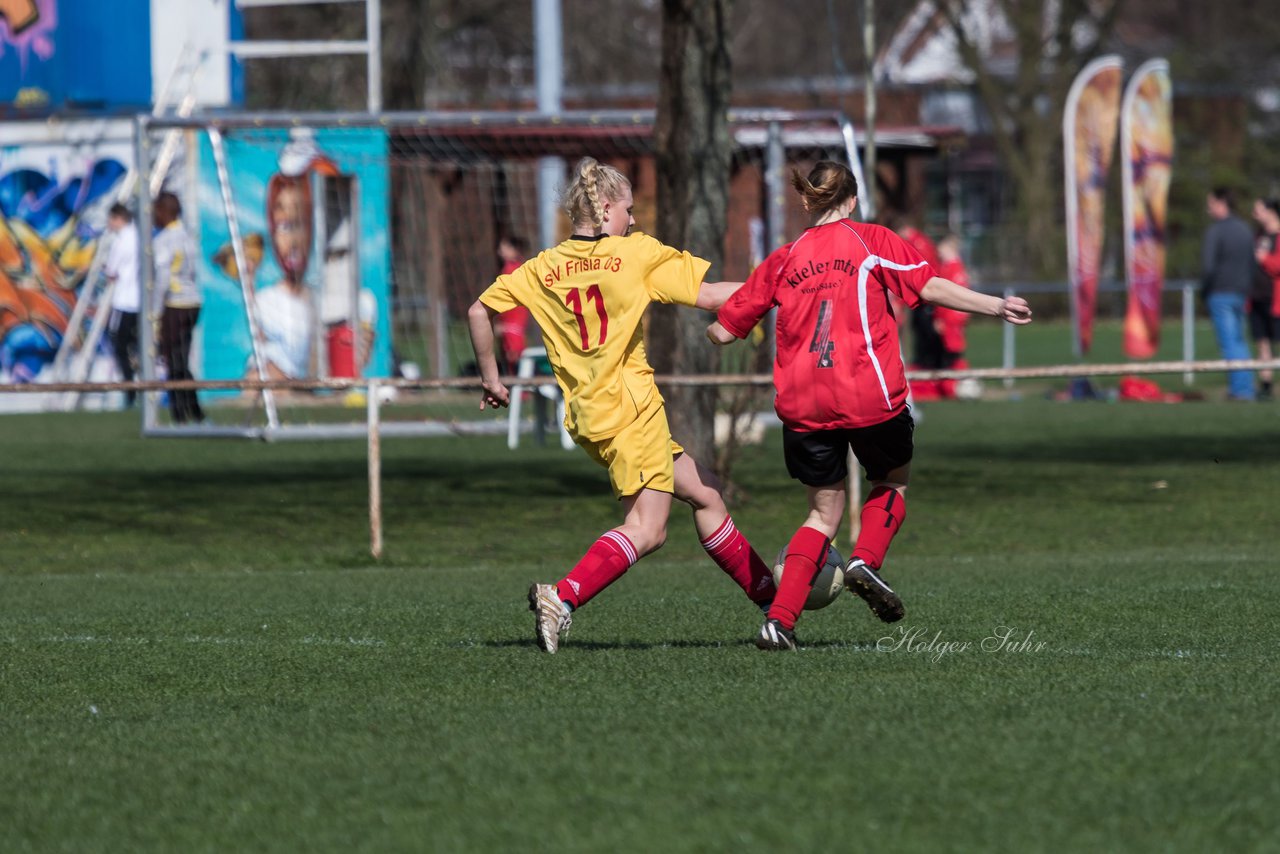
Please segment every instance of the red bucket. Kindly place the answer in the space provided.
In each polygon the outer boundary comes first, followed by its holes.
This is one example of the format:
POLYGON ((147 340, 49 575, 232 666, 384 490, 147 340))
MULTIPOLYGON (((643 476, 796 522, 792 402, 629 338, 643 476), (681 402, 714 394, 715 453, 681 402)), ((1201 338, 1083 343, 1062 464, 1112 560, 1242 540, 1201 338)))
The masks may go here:
POLYGON ((349 323, 343 322, 329 327, 327 334, 327 342, 329 377, 354 378, 356 373, 355 333, 349 323))

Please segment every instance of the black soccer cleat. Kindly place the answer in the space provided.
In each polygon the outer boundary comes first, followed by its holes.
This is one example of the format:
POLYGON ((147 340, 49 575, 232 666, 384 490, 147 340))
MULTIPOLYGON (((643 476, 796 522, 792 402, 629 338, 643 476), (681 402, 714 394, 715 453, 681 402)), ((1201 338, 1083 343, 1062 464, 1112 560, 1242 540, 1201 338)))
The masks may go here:
POLYGON ((797 651, 796 639, 793 631, 786 629, 778 620, 767 619, 755 641, 757 648, 769 651, 797 651))
POLYGON ((903 603, 897 594, 883 580, 875 570, 870 567, 860 558, 854 557, 845 568, 844 583, 846 588, 864 600, 876 616, 884 622, 889 623, 901 620, 905 614, 903 603))

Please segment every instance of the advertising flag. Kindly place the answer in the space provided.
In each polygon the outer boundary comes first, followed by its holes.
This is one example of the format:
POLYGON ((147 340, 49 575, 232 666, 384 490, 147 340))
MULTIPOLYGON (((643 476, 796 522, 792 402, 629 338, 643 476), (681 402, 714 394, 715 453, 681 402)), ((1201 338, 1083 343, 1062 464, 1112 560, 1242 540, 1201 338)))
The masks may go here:
POLYGON ((1173 151, 1171 88, 1168 62, 1158 59, 1143 64, 1130 81, 1125 92, 1121 113, 1121 142, 1123 177, 1124 239, 1128 296, 1123 335, 1124 353, 1132 359, 1151 358, 1158 350, 1161 297, 1165 270, 1167 206, 1173 151))
POLYGON ((1114 149, 1120 106, 1122 63, 1117 56, 1105 56, 1092 61, 1079 73, 1068 94, 1064 112, 1064 158, 1067 240, 1074 347, 1077 357, 1087 354, 1091 345, 1104 232, 1106 184, 1114 149))

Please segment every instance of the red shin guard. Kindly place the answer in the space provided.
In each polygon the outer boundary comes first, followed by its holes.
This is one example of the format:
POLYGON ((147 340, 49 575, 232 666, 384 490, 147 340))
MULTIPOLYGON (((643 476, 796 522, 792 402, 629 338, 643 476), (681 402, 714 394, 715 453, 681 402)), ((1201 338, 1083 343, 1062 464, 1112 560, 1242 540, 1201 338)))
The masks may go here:
POLYGON ((793 629, 811 589, 819 568, 823 564, 830 541, 823 533, 813 528, 805 526, 798 529, 788 545, 782 580, 768 615, 769 619, 777 619, 786 629, 793 629))
POLYGON ((566 577, 556 585, 561 599, 575 609, 580 607, 623 575, 639 558, 635 547, 626 536, 615 530, 611 530, 602 535, 591 547, 566 577))
POLYGON ((711 536, 702 542, 703 547, 718 567, 731 577, 752 601, 759 603, 771 600, 776 593, 772 573, 734 524, 731 517, 726 516, 724 521, 711 536))
POLYGON ((870 567, 878 570, 882 565, 889 546, 905 519, 905 500, 896 490, 883 486, 874 488, 863 505, 860 516, 861 526, 852 555, 860 558, 870 567))

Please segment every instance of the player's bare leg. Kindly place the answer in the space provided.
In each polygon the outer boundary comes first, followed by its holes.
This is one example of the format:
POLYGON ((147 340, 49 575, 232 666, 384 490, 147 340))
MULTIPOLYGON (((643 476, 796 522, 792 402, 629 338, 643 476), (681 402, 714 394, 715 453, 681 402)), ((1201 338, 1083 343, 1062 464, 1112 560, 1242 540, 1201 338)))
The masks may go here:
POLYGON ((624 514, 624 524, 615 529, 624 534, 634 543, 640 557, 658 550, 665 542, 669 517, 673 498, 672 494, 643 487, 637 494, 621 498, 624 514))
POLYGON ((692 508, 695 527, 700 538, 704 540, 715 532, 729 515, 721 493, 721 485, 714 473, 697 462, 686 452, 675 458, 674 466, 675 493, 677 498, 692 508))
POLYGON ((766 611, 776 592, 771 571, 736 527, 723 500, 720 483, 713 472, 698 463, 688 453, 682 453, 674 459, 675 497, 691 507, 699 540, 711 558, 744 592, 757 605, 766 611))

